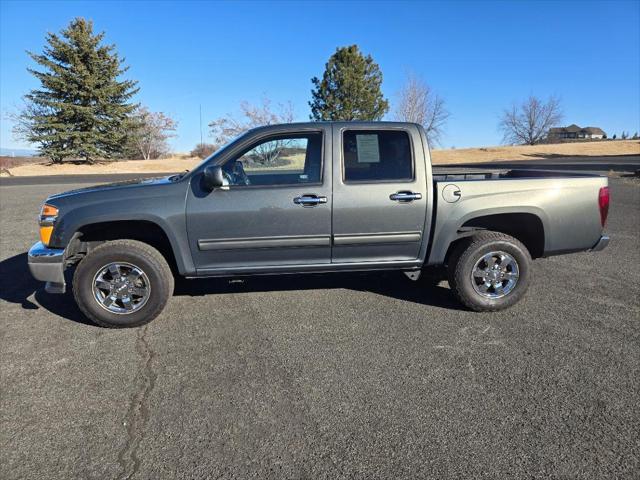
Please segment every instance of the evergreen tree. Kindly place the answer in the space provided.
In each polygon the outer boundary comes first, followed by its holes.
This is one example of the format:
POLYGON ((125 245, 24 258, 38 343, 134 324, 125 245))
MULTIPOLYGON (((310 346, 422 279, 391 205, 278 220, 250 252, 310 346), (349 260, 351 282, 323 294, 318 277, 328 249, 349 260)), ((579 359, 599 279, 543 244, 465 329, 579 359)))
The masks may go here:
POLYGON ((312 91, 313 100, 309 104, 311 108, 311 119, 319 121, 338 120, 348 121, 355 120, 380 120, 389 108, 389 104, 381 92, 382 73, 370 55, 364 56, 356 45, 338 48, 326 64, 322 79, 315 77, 311 80, 315 87, 312 91))
POLYGON ((111 157, 121 152, 125 142, 130 115, 137 105, 128 102, 138 90, 136 81, 117 79, 129 68, 124 66, 113 45, 101 45, 105 32, 93 34, 93 23, 82 18, 75 18, 60 35, 49 33, 46 39, 47 43, 42 54, 28 52, 32 59, 42 67, 42 71, 28 69, 41 83, 40 89, 35 89, 25 96, 26 106, 20 115, 15 129, 19 136, 30 142, 38 144, 41 154, 48 157, 55 163, 67 158, 81 159, 90 163, 97 159, 111 157))

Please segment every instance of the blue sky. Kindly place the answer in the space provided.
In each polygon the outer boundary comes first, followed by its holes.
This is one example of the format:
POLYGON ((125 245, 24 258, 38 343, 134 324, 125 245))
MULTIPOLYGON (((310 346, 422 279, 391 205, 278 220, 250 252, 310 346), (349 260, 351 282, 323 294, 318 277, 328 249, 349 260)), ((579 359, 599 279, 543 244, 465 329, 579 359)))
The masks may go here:
POLYGON ((202 109, 206 138, 208 121, 237 110, 242 99, 258 103, 264 94, 276 102, 292 101, 298 120, 308 120, 311 78, 322 74, 325 62, 337 47, 356 43, 376 60, 384 74, 383 91, 393 104, 408 69, 423 77, 446 101, 451 114, 442 143, 445 148, 499 144, 498 117, 503 108, 532 94, 544 97, 553 94, 562 97, 566 123, 602 127, 608 134, 640 130, 640 1, 493 2, 329 2, 185 2, 58 2, 0 1, 0 107, 2 111, 0 146, 7 148, 29 147, 11 137, 11 125, 4 115, 20 104, 21 96, 38 83, 25 69, 32 64, 24 50, 42 51, 46 31, 58 32, 76 15, 94 20, 96 30, 106 31, 106 41, 114 43, 130 68, 127 77, 138 80, 141 89, 136 100, 173 116, 179 123, 178 136, 172 142, 175 151, 188 151, 200 140, 199 105, 202 109))

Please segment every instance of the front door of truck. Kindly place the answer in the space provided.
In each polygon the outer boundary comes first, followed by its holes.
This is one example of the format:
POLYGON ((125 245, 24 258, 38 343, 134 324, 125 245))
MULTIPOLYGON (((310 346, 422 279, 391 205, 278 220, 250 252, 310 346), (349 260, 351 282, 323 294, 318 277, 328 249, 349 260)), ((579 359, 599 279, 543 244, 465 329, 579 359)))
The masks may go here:
POLYGON ((334 150, 333 235, 332 263, 350 262, 406 262, 417 261, 420 256, 425 234, 428 230, 426 215, 429 204, 425 164, 425 155, 419 130, 413 126, 387 126, 380 128, 343 124, 335 124, 333 135, 334 150))
POLYGON ((268 134, 258 137, 240 150, 229 154, 222 168, 229 186, 205 192, 197 175, 192 179, 187 200, 187 227, 192 255, 199 274, 254 271, 264 268, 330 263, 331 256, 331 129, 327 125, 315 128, 268 134))

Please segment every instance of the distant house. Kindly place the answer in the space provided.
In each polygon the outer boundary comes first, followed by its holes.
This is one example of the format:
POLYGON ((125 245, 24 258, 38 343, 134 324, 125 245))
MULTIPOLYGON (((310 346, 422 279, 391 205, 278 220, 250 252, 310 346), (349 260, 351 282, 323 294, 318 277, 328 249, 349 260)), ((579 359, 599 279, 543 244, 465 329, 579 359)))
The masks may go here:
POLYGON ((583 128, 573 124, 567 127, 550 128, 548 134, 549 140, 583 139, 602 139, 607 138, 606 133, 601 129, 597 127, 587 127, 583 128))

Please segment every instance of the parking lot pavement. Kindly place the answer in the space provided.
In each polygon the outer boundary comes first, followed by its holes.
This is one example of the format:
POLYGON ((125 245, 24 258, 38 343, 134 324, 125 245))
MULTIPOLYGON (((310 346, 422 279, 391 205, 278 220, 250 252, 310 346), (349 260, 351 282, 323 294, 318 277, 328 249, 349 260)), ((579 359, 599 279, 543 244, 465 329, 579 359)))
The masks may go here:
POLYGON ((533 285, 524 301, 506 312, 479 314, 462 310, 450 296, 446 283, 427 289, 391 272, 383 275, 280 276, 233 283, 223 279, 178 282, 174 297, 161 317, 142 329, 110 330, 99 328, 82 319, 70 295, 47 295, 28 273, 25 253, 36 237, 36 214, 47 194, 76 187, 72 184, 0 186, 1 432, 1 478, 385 478, 637 478, 640 467, 640 182, 629 179, 612 179, 612 202, 608 228, 612 241, 604 252, 577 254, 535 261, 533 285))

